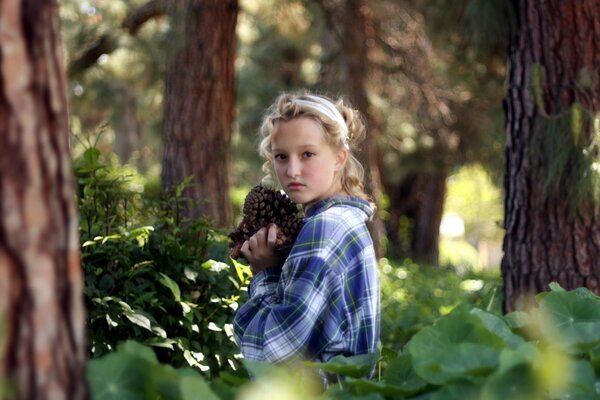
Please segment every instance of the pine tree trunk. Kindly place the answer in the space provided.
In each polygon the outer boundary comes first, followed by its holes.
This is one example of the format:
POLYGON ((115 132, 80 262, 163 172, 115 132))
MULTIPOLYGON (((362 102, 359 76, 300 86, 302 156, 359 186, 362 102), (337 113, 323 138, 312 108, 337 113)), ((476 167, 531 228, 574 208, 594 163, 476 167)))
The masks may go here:
POLYGON ((439 231, 444 205, 447 186, 446 183, 447 173, 443 170, 438 172, 428 172, 418 173, 406 179, 402 182, 392 183, 389 179, 384 181, 389 200, 389 217, 387 221, 387 227, 389 243, 389 254, 400 258, 408 256, 418 262, 430 265, 439 265, 439 231), (400 232, 400 222, 403 217, 412 222, 410 227, 404 227, 406 232, 400 232), (410 238, 401 238, 400 234, 409 234, 410 238))
POLYGON ((87 397, 85 378, 86 347, 85 338, 85 315, 82 294, 82 273, 80 264, 76 214, 70 157, 65 76, 58 24, 57 2, 49 0, 8 0, 0 2, 0 55, 1 69, 0 92, 0 385, 8 398, 33 399, 82 399, 87 397))
POLYGON ((412 240, 411 247, 411 255, 414 260, 430 265, 439 265, 439 230, 442 217, 446 192, 446 182, 447 174, 443 171, 434 173, 430 173, 424 176, 422 188, 417 194, 417 209, 415 214, 412 240))
MULTIPOLYGON (((556 281, 567 289, 585 286, 599 294, 600 266, 600 220, 594 215, 591 203, 584 204, 575 211, 569 203, 569 193, 554 193, 546 190, 547 175, 544 171, 546 161, 539 153, 540 144, 552 134, 543 128, 577 101, 586 109, 597 112, 600 108, 600 82, 597 71, 600 60, 600 26, 597 21, 600 14, 600 0, 563 1, 559 0, 524 0, 513 2, 517 15, 516 27, 511 35, 509 46, 508 90, 505 102, 507 119, 505 224, 504 255, 502 262, 502 271, 504 282, 504 310, 509 311, 525 306, 530 295, 548 289, 549 282, 556 281), (533 83, 535 65, 541 68, 541 84, 533 83), (535 99, 536 90, 540 92, 543 104, 535 99)), ((564 129, 564 135, 573 135, 569 129, 564 129)), ((589 141, 593 138, 589 135, 581 139, 589 141)))
POLYGON ((185 0, 173 13, 173 26, 182 28, 180 40, 174 40, 175 52, 169 64, 166 81, 166 104, 163 140, 162 186, 168 190, 179 184, 187 177, 193 176, 193 186, 183 194, 199 203, 186 211, 189 217, 205 216, 218 226, 227 227, 232 224, 232 213, 229 196, 230 155, 229 150, 233 118, 234 96, 234 63, 236 48, 235 30, 238 10, 237 0, 185 0))
MULTIPOLYGON (((367 191, 374 199, 377 205, 381 208, 381 199, 382 195, 381 180, 378 163, 379 155, 377 145, 380 130, 378 124, 371 111, 366 87, 369 69, 369 63, 367 43, 369 39, 369 20, 371 13, 366 0, 346 0, 343 17, 344 33, 342 37, 342 49, 346 59, 347 70, 346 74, 349 97, 350 102, 365 116, 367 124, 367 138, 362 144, 362 148, 359 157, 365 170, 365 187, 367 191)), ((384 224, 377 213, 370 225, 370 229, 377 255, 383 256, 382 238, 385 234, 384 224)))

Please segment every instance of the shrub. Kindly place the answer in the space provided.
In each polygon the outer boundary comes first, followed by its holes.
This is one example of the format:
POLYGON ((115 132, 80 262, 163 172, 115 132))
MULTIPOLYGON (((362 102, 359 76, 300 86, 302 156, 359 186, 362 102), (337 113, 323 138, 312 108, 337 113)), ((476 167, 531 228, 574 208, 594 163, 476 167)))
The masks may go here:
MULTIPOLYGON (((206 398, 236 399, 245 400, 278 398, 297 399, 422 399, 481 399, 485 400, 552 399, 592 399, 600 397, 600 390, 597 383, 600 379, 600 298, 583 288, 567 292, 554 283, 550 291, 537 295, 537 308, 500 316, 472 306, 461 306, 418 331, 402 349, 383 349, 380 355, 366 355, 351 357, 338 356, 327 363, 304 363, 305 368, 318 368, 341 376, 339 384, 329 387, 323 394, 314 394, 303 383, 303 367, 297 365, 292 369, 252 363, 246 363, 256 380, 234 379, 226 374, 210 383, 210 388, 206 398), (367 379, 363 376, 376 363, 385 364, 374 379, 367 379)), ((108 368, 102 382, 110 383, 122 376, 108 368)), ((129 382, 130 385, 140 386, 139 382, 129 382)))
POLYGON ((82 247, 82 263, 85 274, 85 287, 84 292, 89 322, 89 342, 91 357, 97 357, 115 349, 119 343, 131 339, 155 348, 159 360, 177 366, 193 366, 213 377, 221 370, 234 369, 239 365, 237 345, 233 342, 231 321, 244 292, 240 290, 247 280, 249 272, 246 267, 229 260, 227 239, 224 234, 211 228, 206 220, 183 220, 180 212, 186 199, 180 197, 186 182, 161 201, 150 201, 143 197, 143 181, 132 168, 110 163, 102 159, 98 150, 91 146, 74 163, 77 181, 82 247))
POLYGON ((383 259, 380 265, 382 325, 381 341, 385 347, 400 348, 418 331, 425 326, 431 324, 441 316, 449 313, 460 304, 471 304, 495 312, 500 312, 501 294, 499 290, 501 283, 498 270, 471 271, 464 269, 457 269, 451 266, 437 267, 419 265, 407 260, 400 262, 393 262, 383 259))

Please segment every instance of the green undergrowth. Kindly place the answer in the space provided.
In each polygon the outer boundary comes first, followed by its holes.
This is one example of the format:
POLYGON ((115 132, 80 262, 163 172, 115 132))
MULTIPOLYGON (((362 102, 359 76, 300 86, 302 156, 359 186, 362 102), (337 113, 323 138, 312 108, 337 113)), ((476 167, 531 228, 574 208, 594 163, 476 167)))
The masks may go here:
POLYGON ((244 369, 234 374, 226 372, 209 382, 197 372, 187 369, 177 369, 159 362, 148 348, 136 343, 126 343, 110 354, 89 362, 88 377, 94 399, 142 399, 153 398, 176 399, 333 399, 423 399, 482 399, 486 400, 547 399, 591 399, 600 398, 600 298, 583 288, 567 292, 554 283, 550 291, 536 296, 537 306, 529 310, 511 313, 503 316, 472 306, 465 305, 457 307, 431 324, 423 327, 401 348, 383 348, 380 353, 353 357, 337 357, 327 363, 308 363, 286 367, 247 362, 244 369), (315 376, 318 369, 337 375, 340 381, 323 391, 315 376), (374 366, 376 372, 372 380, 364 377, 374 366), (248 370, 254 378, 249 380, 248 370))
POLYGON ((432 323, 440 317, 449 313, 455 308, 466 304, 473 305, 494 313, 500 313, 502 297, 500 274, 498 268, 477 270, 447 266, 437 267, 420 265, 408 260, 400 262, 383 259, 380 264, 382 327, 381 338, 383 345, 387 347, 400 348, 421 328, 432 323))
POLYGON ((222 371, 233 371, 240 366, 239 350, 233 339, 232 319, 239 305, 245 301, 245 288, 249 275, 248 267, 233 262, 228 256, 228 240, 224 233, 213 229, 208 221, 202 219, 192 220, 183 217, 182 209, 188 202, 181 195, 186 181, 171 193, 163 194, 162 199, 151 198, 144 193, 144 179, 132 167, 122 166, 102 156, 97 148, 91 146, 73 161, 78 188, 82 266, 85 278, 84 296, 87 310, 89 352, 92 359, 112 352, 122 343, 132 339, 153 348, 158 360, 178 368, 192 367, 207 377, 215 377, 222 371))

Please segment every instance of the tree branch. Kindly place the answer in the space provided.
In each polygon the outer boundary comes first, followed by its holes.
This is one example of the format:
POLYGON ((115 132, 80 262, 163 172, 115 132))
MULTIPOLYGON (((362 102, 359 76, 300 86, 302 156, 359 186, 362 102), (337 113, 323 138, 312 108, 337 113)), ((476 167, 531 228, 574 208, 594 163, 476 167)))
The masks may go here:
MULTIPOLYGON (((119 46, 118 33, 109 33, 101 36, 79 57, 70 62, 68 68, 68 73, 71 78, 81 74, 96 63, 99 57, 103 54, 109 54, 116 50, 119 46)), ((131 11, 122 22, 121 27, 131 35, 135 36, 144 23, 152 19, 160 17, 166 14, 168 6, 166 0, 150 0, 149 2, 131 11)))

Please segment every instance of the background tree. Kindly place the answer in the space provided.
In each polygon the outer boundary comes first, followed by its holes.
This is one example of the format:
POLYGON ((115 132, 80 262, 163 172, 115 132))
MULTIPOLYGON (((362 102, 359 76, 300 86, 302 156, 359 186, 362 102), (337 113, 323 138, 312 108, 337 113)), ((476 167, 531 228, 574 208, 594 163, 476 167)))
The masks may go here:
POLYGON ((485 8, 480 2, 462 1, 451 2, 414 0, 402 2, 380 1, 375 9, 377 17, 377 68, 373 79, 377 81, 380 113, 386 128, 380 144, 382 180, 387 200, 389 214, 386 219, 390 256, 408 257, 429 264, 437 264, 440 222, 444 210, 447 178, 466 164, 481 163, 492 173, 500 168, 503 142, 499 115, 503 88, 505 58, 502 44, 492 40, 502 36, 504 26, 495 21, 506 22, 502 5, 487 1, 485 8), (482 44, 480 37, 488 38, 482 44))
POLYGON ((0 58, 2 65, 0 88, 0 316, 4 328, 0 333, 0 380, 9 385, 9 398, 23 398, 84 399, 87 392, 84 374, 86 361, 85 322, 82 294, 82 274, 78 249, 77 226, 68 142, 69 138, 67 113, 66 80, 62 59, 56 1, 22 1, 2 2, 0 13, 0 24, 4 33, 0 35, 0 58))
POLYGON ((598 170, 599 144, 598 111, 600 107, 600 82, 598 71, 600 48, 600 33, 597 22, 600 0, 588 0, 575 2, 526 0, 513 2, 516 12, 516 25, 509 38, 508 87, 506 98, 506 179, 504 256, 502 266, 506 312, 521 307, 527 296, 547 289, 550 282, 557 281, 565 288, 587 287, 600 294, 600 223, 598 216, 600 179, 598 170))
POLYGON ((190 0, 178 3, 172 11, 172 25, 176 31, 176 48, 169 63, 165 84, 166 88, 163 139, 162 180, 163 189, 169 190, 178 185, 189 176, 193 176, 192 185, 183 193, 198 203, 188 211, 188 216, 194 217, 205 216, 221 227, 231 226, 232 214, 229 197, 230 152, 229 148, 231 131, 234 119, 234 65, 236 50, 236 25, 238 10, 237 0, 190 0))
MULTIPOLYGON (((361 146, 361 150, 358 155, 365 170, 365 190, 372 196, 380 211, 382 204, 382 191, 379 164, 378 140, 380 135, 380 128, 373 112, 368 90, 368 82, 371 66, 369 44, 374 42, 373 13, 370 7, 370 1, 360 0, 346 0, 341 3, 327 0, 318 0, 329 29, 339 40, 339 50, 342 55, 343 67, 336 72, 343 77, 342 86, 351 104, 359 110, 365 119, 367 127, 367 135, 361 146)), ((383 256, 384 250, 382 243, 382 239, 385 234, 384 226, 379 213, 377 213, 370 225, 370 230, 378 256, 383 256)), ((327 32, 321 32, 325 39, 329 37, 327 32)), ((328 66, 329 71, 337 70, 328 66)))

